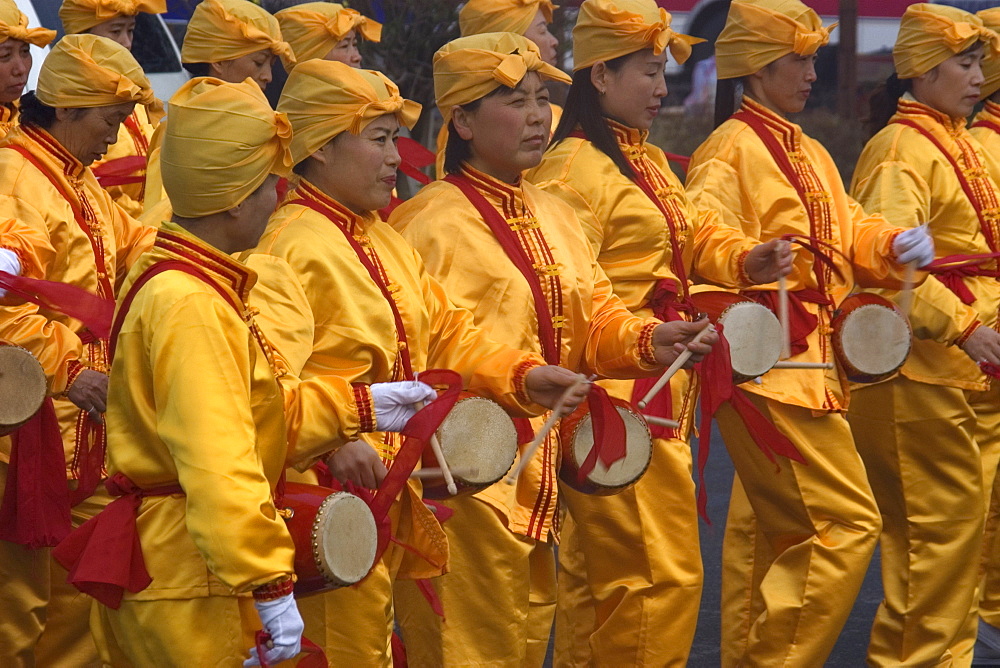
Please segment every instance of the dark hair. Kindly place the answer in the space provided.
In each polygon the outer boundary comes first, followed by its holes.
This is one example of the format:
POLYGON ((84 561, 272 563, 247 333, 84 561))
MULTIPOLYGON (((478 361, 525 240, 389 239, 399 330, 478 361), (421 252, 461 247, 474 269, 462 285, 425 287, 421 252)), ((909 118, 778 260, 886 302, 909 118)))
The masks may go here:
POLYGON ((33 125, 45 130, 49 130, 56 120, 56 109, 44 104, 36 98, 35 91, 29 91, 21 96, 19 108, 19 122, 24 125, 33 125))
MULTIPOLYGON (((609 157, 615 164, 623 175, 631 179, 636 177, 635 172, 622 152, 614 135, 601 111, 599 94, 591 80, 592 66, 574 72, 561 119, 552 137, 551 146, 555 145, 564 139, 579 127, 590 142, 609 157)), ((613 72, 618 72, 633 54, 628 54, 605 62, 606 67, 613 72)))
POLYGON ((865 124, 870 136, 873 136, 886 126, 896 111, 899 99, 912 88, 912 79, 900 80, 895 72, 883 84, 875 89, 871 95, 869 102, 869 114, 865 124))
POLYGON ((203 62, 197 62, 195 63, 183 63, 183 68, 189 72, 192 78, 209 76, 209 70, 210 64, 203 62))
MULTIPOLYGON (((446 174, 459 173, 462 163, 469 160, 472 152, 470 142, 460 137, 456 131, 452 121, 448 123, 448 135, 445 149, 444 170, 446 174)), ((464 105, 460 105, 460 108, 467 112, 475 112, 481 105, 483 101, 493 96, 505 93, 510 93, 514 89, 502 85, 480 98, 464 105)))

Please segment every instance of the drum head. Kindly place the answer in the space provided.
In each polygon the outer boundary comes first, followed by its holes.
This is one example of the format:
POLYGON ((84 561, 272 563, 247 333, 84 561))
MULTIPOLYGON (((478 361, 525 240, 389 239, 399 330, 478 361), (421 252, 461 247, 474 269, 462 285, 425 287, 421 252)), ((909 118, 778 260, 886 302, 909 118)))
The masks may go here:
POLYGON ((467 397, 458 401, 438 431, 442 450, 450 468, 456 470, 476 471, 475 475, 461 476, 464 482, 474 485, 487 485, 499 481, 509 470, 515 459, 517 451, 517 430, 508 414, 496 402, 480 397, 467 397))
POLYGON ((905 321, 895 310, 876 304, 864 304, 853 310, 845 320, 841 332, 841 345, 845 355, 852 365, 864 374, 871 375, 889 374, 899 368, 906 360, 910 347, 910 331, 905 321))
POLYGON ((314 522, 312 539, 315 560, 323 574, 329 581, 344 585, 350 585, 359 582, 368 574, 375 562, 378 540, 375 519, 368 505, 360 498, 346 492, 337 492, 325 498, 318 511, 314 522))
MULTIPOLYGON (((621 406, 615 406, 623 420, 626 434, 626 456, 606 469, 598 458, 593 470, 587 478, 595 484, 606 487, 619 487, 630 484, 643 474, 650 461, 652 449, 650 432, 643 421, 630 410, 621 406)), ((577 425, 573 444, 575 461, 580 465, 584 462, 592 449, 594 440, 591 416, 588 412, 577 425)))
POLYGON ((0 427, 18 425, 28 420, 39 410, 46 395, 46 378, 41 366, 31 353, 19 347, 7 345, 0 345, 0 427))
POLYGON ((724 328, 724 334, 730 346, 730 354, 734 373, 747 378, 755 378, 769 371, 779 359, 781 350, 781 331, 778 319, 768 308, 753 302, 739 302, 727 308, 719 319, 724 328))

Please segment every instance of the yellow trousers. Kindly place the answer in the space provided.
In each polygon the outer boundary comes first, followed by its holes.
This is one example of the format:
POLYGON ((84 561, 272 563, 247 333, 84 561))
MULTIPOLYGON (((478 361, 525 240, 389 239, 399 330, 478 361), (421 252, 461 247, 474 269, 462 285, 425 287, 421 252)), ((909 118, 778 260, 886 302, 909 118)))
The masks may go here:
POLYGON ((431 580, 444 607, 445 619, 436 616, 413 581, 398 581, 395 586, 396 611, 410 666, 485 667, 542 667, 545 658, 555 609, 555 560, 552 543, 539 541, 511 533, 501 515, 487 503, 471 495, 444 502, 455 514, 443 524, 450 546, 449 573, 431 580))
MULTIPOLYGON (((0 666, 37 666, 47 668, 86 668, 99 665, 97 651, 89 626, 90 598, 66 583, 67 572, 52 559, 50 548, 32 550, 0 540, 0 653, 0 666)), ((78 526, 98 512, 110 500, 100 487, 101 494, 96 494, 73 509, 72 517, 73 526, 78 526)), ((3 494, 7 477, 7 463, 0 463, 0 499, 3 494)))
POLYGON ((715 416, 746 495, 735 485, 723 551, 722 666, 818 666, 824 663, 849 615, 879 536, 882 523, 847 421, 840 414, 815 415, 809 410, 750 395, 752 401, 797 447, 809 464, 804 465, 781 458, 775 467, 756 446, 739 417, 727 403, 715 416))
POLYGON ((975 639, 978 568, 989 487, 984 487, 983 454, 996 463, 996 443, 1000 408, 997 391, 982 393, 922 383, 901 377, 855 391, 849 416, 883 517, 882 576, 885 598, 875 616, 867 658, 870 665, 944 666, 968 664, 975 639), (978 411, 986 430, 980 432, 978 411), (977 437, 981 437, 986 450, 981 450, 977 437))
POLYGON ((989 392, 972 395, 973 407, 977 415, 976 439, 982 457, 984 488, 991 491, 986 522, 978 615, 986 622, 1000 629, 1000 534, 1000 478, 997 474, 1000 463, 1000 392, 1000 383, 994 382, 989 392))
POLYGON ((181 666, 210 666, 222 668, 239 668, 253 646, 255 632, 262 625, 251 598, 213 596, 191 599, 145 601, 124 600, 117 611, 93 602, 91 621, 104 664, 116 668, 175 668, 181 666))
POLYGON ((588 496, 562 486, 561 490, 567 511, 560 548, 556 621, 555 666, 685 666, 693 639, 700 605, 703 578, 690 445, 677 439, 655 441, 650 468, 636 485, 614 496, 588 496))

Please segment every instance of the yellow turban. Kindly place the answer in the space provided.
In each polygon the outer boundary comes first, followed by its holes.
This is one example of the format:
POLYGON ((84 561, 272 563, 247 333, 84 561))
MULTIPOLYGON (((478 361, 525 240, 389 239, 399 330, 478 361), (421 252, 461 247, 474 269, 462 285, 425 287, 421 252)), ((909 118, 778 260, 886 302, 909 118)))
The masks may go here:
POLYGON ((909 79, 925 74, 949 58, 970 48, 978 42, 984 42, 987 46, 986 57, 994 57, 1000 53, 1000 36, 985 27, 979 17, 954 7, 922 3, 908 6, 901 20, 899 31, 893 51, 893 57, 898 78, 909 79))
MULTIPOLYGON (((985 80, 981 88, 981 96, 985 99, 1000 89, 1000 57, 995 57, 983 59, 982 68, 985 80)), ((996 32, 1000 33, 1000 7, 979 11, 977 15, 983 22, 985 27, 996 32)))
POLYGON ((576 25, 573 30, 574 72, 591 66, 600 61, 607 61, 649 48, 658 56, 668 47, 671 55, 679 63, 684 63, 691 54, 692 46, 705 40, 675 32, 671 27, 671 15, 652 0, 585 0, 581 5, 576 25))
POLYGON ((66 34, 73 34, 82 33, 104 22, 119 16, 133 16, 139 13, 159 14, 167 11, 166 0, 64 0, 59 10, 59 16, 66 34))
POLYGON ((382 25, 353 10, 339 4, 327 2, 313 2, 288 8, 274 14, 279 23, 282 37, 288 42, 298 62, 322 58, 342 40, 349 31, 354 30, 368 41, 380 42, 382 25))
POLYGON ((239 83, 228 83, 208 76, 190 80, 179 89, 169 101, 170 122, 166 125, 160 158, 163 184, 175 213, 181 217, 196 218, 226 211, 236 206, 258 189, 271 173, 288 176, 291 165, 289 150, 292 130, 284 114, 273 111, 258 85, 249 79, 239 83))
POLYGON ((725 26, 716 43, 715 50, 718 79, 730 79, 749 75, 759 71, 769 64, 790 53, 806 56, 811 55, 829 42, 830 33, 837 24, 824 28, 817 13, 798 0, 732 0, 725 26))
POLYGON ((89 34, 64 36, 45 58, 38 77, 36 96, 43 104, 57 108, 86 108, 108 106, 130 102, 143 104, 159 119, 162 106, 155 96, 149 82, 142 69, 130 52, 118 43, 106 38, 89 34))
POLYGON ((13 39, 32 44, 39 47, 49 44, 56 37, 56 32, 43 28, 27 28, 28 20, 26 15, 21 12, 13 0, 0 0, 0 43, 13 39))
POLYGON ((295 58, 288 44, 283 40, 277 19, 265 10, 246 0, 203 0, 195 9, 188 24, 181 52, 183 63, 216 63, 233 59, 263 50, 270 50, 274 55, 279 56, 289 69, 295 64, 295 58))
POLYGON ((421 105, 401 97, 395 84, 379 72, 353 68, 340 62, 314 59, 300 64, 289 75, 278 103, 278 110, 287 114, 294 132, 291 148, 293 164, 299 163, 345 130, 358 135, 370 121, 387 114, 395 114, 401 125, 411 129, 419 118, 421 105))
POLYGON ((549 24, 553 18, 553 12, 556 7, 550 0, 468 0, 459 13, 459 24, 462 37, 478 34, 496 32, 511 32, 522 36, 531 25, 539 10, 549 24))
POLYGON ((482 98, 502 85, 513 88, 521 81, 528 72, 535 71, 545 79, 570 83, 570 77, 560 70, 544 62, 541 58, 537 45, 523 36, 506 32, 502 33, 487 33, 458 38, 448 43, 435 53, 433 60, 434 87, 437 104, 447 126, 454 106, 460 106, 482 98))

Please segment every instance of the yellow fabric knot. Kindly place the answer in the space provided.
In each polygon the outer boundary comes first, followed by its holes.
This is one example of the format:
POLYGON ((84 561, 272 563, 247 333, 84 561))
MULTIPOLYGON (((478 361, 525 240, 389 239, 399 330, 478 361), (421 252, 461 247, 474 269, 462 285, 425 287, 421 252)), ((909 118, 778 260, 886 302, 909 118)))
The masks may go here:
POLYGON ((56 36, 56 31, 40 28, 28 28, 28 21, 27 16, 18 10, 14 2, 0 2, 0 43, 9 39, 13 39, 25 42, 40 47, 48 45, 56 36))

